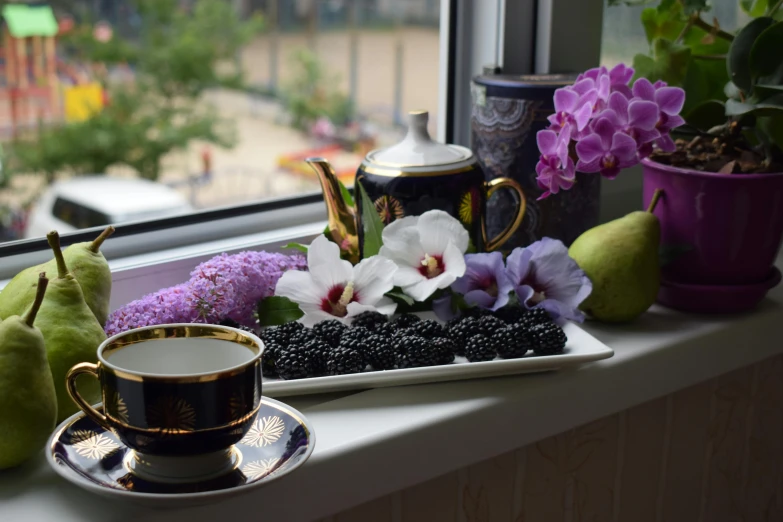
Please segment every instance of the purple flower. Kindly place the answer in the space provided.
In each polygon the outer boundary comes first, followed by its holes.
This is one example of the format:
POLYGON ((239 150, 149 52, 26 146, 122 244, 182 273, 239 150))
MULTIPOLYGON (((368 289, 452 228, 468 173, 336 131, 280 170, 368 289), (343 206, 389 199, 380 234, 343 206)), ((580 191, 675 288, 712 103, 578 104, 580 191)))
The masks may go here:
POLYGON ((527 308, 543 308, 555 319, 567 319, 580 322, 584 321, 584 315, 577 309, 581 302, 589 296, 592 290, 592 283, 574 260, 569 257, 567 249, 562 242, 549 238, 544 238, 526 247, 514 249, 507 259, 507 273, 521 305, 527 308))
POLYGON ((671 130, 685 123, 685 121, 679 114, 684 104, 685 96, 684 90, 680 88, 667 86, 665 82, 659 81, 653 84, 645 78, 640 78, 633 84, 633 93, 635 97, 655 103, 659 111, 655 127, 661 136, 653 142, 662 150, 668 152, 674 151, 676 147, 669 134, 671 130))
POLYGON ((654 102, 636 99, 628 100, 622 93, 615 92, 610 95, 606 110, 601 113, 600 118, 607 118, 616 127, 626 133, 634 139, 639 147, 660 137, 660 133, 655 128, 658 118, 658 107, 654 102))
POLYGON ((638 163, 637 152, 637 145, 635 140, 615 127, 609 118, 600 118, 593 126, 593 133, 584 138, 576 144, 576 149, 579 159, 575 169, 585 173, 600 172, 605 178, 614 179, 621 169, 638 163))
POLYGON ((536 137, 538 146, 541 156, 536 166, 538 186, 545 191, 538 199, 543 199, 552 194, 558 193, 561 189, 566 190, 570 189, 575 182, 575 166, 573 161, 569 156, 569 146, 571 135, 571 126, 566 123, 559 135, 551 130, 543 130, 538 132, 536 137))
POLYGON ((454 282, 451 287, 453 291, 463 295, 466 303, 471 306, 476 306, 494 311, 506 305, 509 300, 509 294, 513 287, 505 271, 503 256, 499 251, 489 253, 471 254, 465 255, 466 269, 465 274, 454 282))
POLYGON ((565 125, 572 125, 578 132, 585 128, 588 123, 593 112, 593 106, 597 97, 595 89, 590 90, 588 85, 586 91, 582 94, 571 88, 560 88, 555 91, 554 98, 555 113, 549 116, 548 119, 551 124, 550 129, 559 133, 565 125))
POLYGON ((306 270, 306 261, 302 255, 290 256, 276 253, 258 252, 242 252, 234 255, 222 254, 196 267, 188 282, 147 295, 116 310, 110 315, 105 330, 109 336, 129 329, 158 324, 199 322, 208 323, 231 319, 244 326, 252 327, 256 324, 253 315, 256 303, 261 299, 273 294, 278 279, 288 270, 306 270))

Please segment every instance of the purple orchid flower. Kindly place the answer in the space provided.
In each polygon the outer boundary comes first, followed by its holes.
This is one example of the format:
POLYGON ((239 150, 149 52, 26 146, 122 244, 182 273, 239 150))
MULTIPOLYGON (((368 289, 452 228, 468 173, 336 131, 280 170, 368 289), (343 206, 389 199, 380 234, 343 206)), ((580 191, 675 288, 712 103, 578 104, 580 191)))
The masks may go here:
POLYGON ((579 160, 576 166, 577 171, 589 173, 596 172, 609 179, 614 179, 621 169, 634 165, 638 162, 637 151, 637 144, 634 139, 617 128, 609 118, 603 117, 597 120, 593 126, 593 133, 584 138, 577 143, 576 149, 579 160))
POLYGON ((453 291, 463 295, 467 304, 494 311, 508 304, 509 294, 514 288, 506 273, 504 264, 503 255, 499 252, 471 254, 465 255, 466 269, 465 274, 454 282, 451 287, 453 291))
POLYGON ((551 124, 549 129, 553 131, 559 132, 567 125, 571 125, 579 132, 586 127, 590 120, 593 110, 594 100, 597 94, 592 91, 587 91, 583 94, 569 88, 562 88, 555 91, 554 98, 555 113, 549 116, 548 119, 551 124))
POLYGON ((684 104, 685 98, 685 93, 683 89, 676 87, 670 87, 664 82, 660 80, 653 84, 645 78, 639 78, 634 84, 632 90, 634 96, 643 100, 656 103, 659 112, 655 128, 661 135, 653 142, 662 150, 668 152, 674 151, 676 147, 669 133, 673 129, 685 123, 685 121, 679 114, 684 104))
POLYGON ((565 319, 580 322, 584 321, 584 314, 577 309, 581 302, 589 296, 592 290, 592 284, 589 279, 573 259, 569 257, 567 249, 562 242, 549 238, 544 238, 526 247, 514 249, 507 259, 507 273, 521 305, 527 308, 541 308, 547 311, 554 320, 565 319))
POLYGON ((658 119, 658 107, 654 102, 635 99, 629 100, 619 92, 613 92, 610 96, 606 110, 598 117, 609 119, 615 127, 625 132, 637 142, 637 148, 660 137, 659 131, 655 129, 658 119))
POLYGON ((538 132, 536 138, 541 156, 536 166, 538 186, 545 191, 538 199, 543 199, 552 194, 558 193, 561 189, 566 190, 570 189, 575 182, 575 165, 569 154, 569 145, 571 138, 571 126, 566 123, 559 135, 551 130, 543 130, 538 132))

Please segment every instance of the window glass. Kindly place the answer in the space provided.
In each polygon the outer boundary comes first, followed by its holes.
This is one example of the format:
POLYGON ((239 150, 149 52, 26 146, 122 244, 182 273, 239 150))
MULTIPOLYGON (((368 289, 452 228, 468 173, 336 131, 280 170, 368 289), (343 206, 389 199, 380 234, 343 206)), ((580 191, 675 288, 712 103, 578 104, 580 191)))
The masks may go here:
MULTIPOLYGON (((621 62, 631 65, 634 57, 637 53, 646 53, 650 50, 641 20, 641 16, 644 9, 656 7, 657 1, 648 5, 622 5, 610 6, 605 2, 603 24, 601 61, 602 65, 612 66, 621 62)), ((705 20, 711 22, 713 18, 717 19, 722 29, 732 31, 744 25, 748 20, 737 0, 710 0, 710 10, 702 15, 705 20)))
MULTIPOLYGON (((59 196, 55 201, 51 209, 51 213, 53 217, 77 229, 95 227, 109 224, 110 220, 108 216, 100 212, 78 203, 70 201, 59 196)), ((56 222, 52 225, 56 226, 56 222)))
MULTIPOLYGON (((11 38, 0 45, 0 162, 0 242, 41 234, 29 224, 51 221, 55 209, 75 227, 93 226, 100 219, 57 198, 54 184, 66 185, 86 175, 107 176, 116 182, 102 183, 94 198, 124 192, 131 203, 137 192, 128 189, 128 180, 145 180, 181 195, 184 201, 171 197, 171 209, 156 209, 157 216, 319 191, 318 181, 302 159, 322 155, 331 160, 341 179, 348 185, 367 150, 392 144, 401 138, 405 113, 413 108, 430 110, 431 132, 436 133, 438 99, 440 0, 54 0, 50 2, 31 2, 29 8, 50 10, 31 38, 11 38)), ((128 204, 120 211, 97 213, 110 221, 148 217, 147 209, 128 204)))

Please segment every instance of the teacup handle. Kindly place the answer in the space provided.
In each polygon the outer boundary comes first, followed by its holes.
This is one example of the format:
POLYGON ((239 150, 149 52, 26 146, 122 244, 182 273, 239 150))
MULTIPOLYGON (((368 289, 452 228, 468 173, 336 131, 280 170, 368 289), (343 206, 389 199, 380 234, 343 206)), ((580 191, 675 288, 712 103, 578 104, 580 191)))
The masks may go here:
POLYGON ((99 379, 98 365, 84 362, 75 365, 66 373, 66 385, 67 391, 71 398, 84 413, 92 420, 105 429, 111 430, 107 417, 96 410, 79 395, 76 384, 77 377, 83 374, 88 374, 99 379))
POLYGON ((484 237, 486 251, 490 252, 495 250, 509 239, 510 236, 518 229, 522 222, 526 211, 526 198, 522 188, 515 180, 505 177, 500 177, 485 183, 486 197, 488 201, 493 193, 502 188, 507 188, 517 193, 518 203, 516 215, 509 225, 499 234, 495 237, 491 239, 487 239, 486 234, 486 215, 482 217, 482 233, 484 237))

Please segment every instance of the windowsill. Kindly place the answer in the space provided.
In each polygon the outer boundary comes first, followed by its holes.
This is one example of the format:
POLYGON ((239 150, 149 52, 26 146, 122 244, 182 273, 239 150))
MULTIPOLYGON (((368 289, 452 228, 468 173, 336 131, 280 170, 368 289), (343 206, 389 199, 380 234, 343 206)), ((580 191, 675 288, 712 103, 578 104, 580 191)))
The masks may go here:
MULTIPOLYGON (((774 288, 755 313, 734 317, 684 315, 656 306, 631 326, 587 325, 584 329, 615 350, 615 357, 571 370, 551 373, 372 390, 351 394, 283 399, 302 411, 314 425, 318 444, 309 462, 293 475, 230 501, 232 515, 243 519, 263 512, 264 519, 304 521, 327 515, 525 445, 783 352, 778 326, 783 319, 783 287, 774 288)), ((100 521, 137 519, 193 522, 217 520, 225 514, 226 505, 210 505, 186 510, 151 512, 130 505, 121 512, 116 504, 89 494, 57 478, 40 456, 22 469, 0 474, 0 520, 12 522, 19 520, 100 521)))

